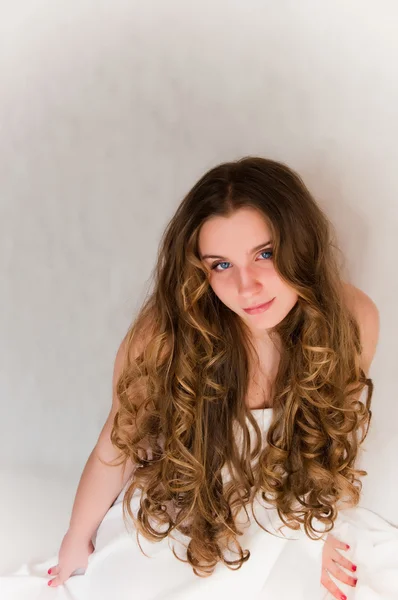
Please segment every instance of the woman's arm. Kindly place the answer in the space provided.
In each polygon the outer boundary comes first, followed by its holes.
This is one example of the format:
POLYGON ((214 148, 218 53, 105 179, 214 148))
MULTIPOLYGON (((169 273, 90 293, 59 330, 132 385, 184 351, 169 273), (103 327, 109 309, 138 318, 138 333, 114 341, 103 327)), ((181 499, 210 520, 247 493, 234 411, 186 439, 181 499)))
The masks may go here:
POLYGON ((118 456, 118 450, 113 447, 110 438, 114 418, 119 406, 116 390, 116 385, 122 370, 126 348, 126 337, 118 349, 114 365, 112 388, 112 407, 95 446, 92 451, 83 470, 77 490, 71 516, 69 530, 75 538, 91 539, 106 513, 132 474, 135 466, 129 460, 123 474, 123 466, 106 466, 99 459, 109 462, 118 456))
MULTIPOLYGON (((348 308, 357 319, 360 331, 360 338, 362 346, 361 366, 367 378, 375 354, 379 336, 380 321, 377 307, 370 297, 361 290, 350 284, 344 284, 344 292, 348 308)), ((331 578, 330 572, 337 580, 355 588, 357 581, 353 564, 344 554, 340 554, 337 550, 347 550, 346 540, 339 539, 329 532, 322 550, 322 560, 321 583, 330 593, 335 598, 346 598, 331 578), (350 576, 344 569, 351 571, 350 576)), ((339 509, 353 507, 350 503, 339 502, 339 509)))
POLYGON ((119 406, 116 390, 116 386, 123 366, 126 349, 126 337, 122 342, 117 353, 114 366, 112 390, 112 407, 96 444, 90 455, 82 473, 76 494, 69 527, 62 541, 58 554, 58 563, 49 569, 48 574, 55 577, 47 582, 49 586, 56 587, 63 584, 77 569, 87 569, 88 559, 94 548, 92 537, 110 507, 135 469, 129 461, 125 469, 120 465, 116 467, 103 464, 100 458, 106 462, 110 462, 118 456, 118 451, 113 447, 110 438, 114 418, 119 406))
POLYGON ((380 324, 380 318, 378 308, 371 298, 363 291, 349 283, 344 283, 344 291, 347 304, 352 313, 356 316, 360 331, 360 337, 362 345, 361 366, 366 376, 368 377, 370 368, 375 354, 379 338, 380 324))

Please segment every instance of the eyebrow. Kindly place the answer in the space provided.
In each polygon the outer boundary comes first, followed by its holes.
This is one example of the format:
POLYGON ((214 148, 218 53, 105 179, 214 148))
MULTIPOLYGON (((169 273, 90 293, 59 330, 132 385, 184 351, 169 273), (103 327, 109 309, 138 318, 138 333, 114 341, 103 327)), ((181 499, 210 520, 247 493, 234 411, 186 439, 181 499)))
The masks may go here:
MULTIPOLYGON (((252 249, 248 254, 253 253, 260 249, 269 245, 272 244, 272 240, 269 241, 262 244, 260 244, 252 249)), ((221 259, 225 260, 227 258, 222 256, 206 254, 202 256, 202 260, 208 258, 214 258, 221 259)))

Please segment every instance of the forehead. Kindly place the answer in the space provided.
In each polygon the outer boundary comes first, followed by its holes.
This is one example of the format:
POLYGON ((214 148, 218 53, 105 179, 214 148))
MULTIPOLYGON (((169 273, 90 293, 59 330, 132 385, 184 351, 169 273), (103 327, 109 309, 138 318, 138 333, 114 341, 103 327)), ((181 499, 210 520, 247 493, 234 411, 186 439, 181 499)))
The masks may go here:
POLYGON ((201 254, 211 251, 224 250, 228 248, 245 247, 249 249, 258 244, 266 242, 271 238, 271 231, 266 219, 259 211, 251 208, 243 208, 236 211, 227 217, 219 216, 211 217, 203 224, 199 233, 198 243, 201 254))

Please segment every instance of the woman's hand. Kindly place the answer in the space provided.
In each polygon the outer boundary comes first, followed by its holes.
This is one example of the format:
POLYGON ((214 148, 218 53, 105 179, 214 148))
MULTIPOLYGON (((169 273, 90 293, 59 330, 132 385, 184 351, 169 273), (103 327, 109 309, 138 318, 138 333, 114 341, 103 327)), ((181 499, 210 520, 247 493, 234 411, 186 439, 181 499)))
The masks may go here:
POLYGON ((48 572, 51 575, 56 575, 56 577, 47 583, 52 587, 56 587, 63 584, 71 575, 74 571, 80 568, 86 569, 88 565, 88 558, 93 553, 94 549, 91 539, 89 540, 83 538, 79 538, 78 534, 69 529, 65 535, 61 544, 58 556, 58 564, 50 568, 48 572))
POLYGON ((346 544, 338 540, 329 533, 324 544, 322 555, 322 566, 321 583, 337 600, 347 600, 346 596, 338 588, 330 577, 329 573, 342 582, 355 587, 357 579, 347 574, 339 565, 352 572, 356 570, 356 566, 340 554, 337 549, 346 550, 350 547, 346 544))

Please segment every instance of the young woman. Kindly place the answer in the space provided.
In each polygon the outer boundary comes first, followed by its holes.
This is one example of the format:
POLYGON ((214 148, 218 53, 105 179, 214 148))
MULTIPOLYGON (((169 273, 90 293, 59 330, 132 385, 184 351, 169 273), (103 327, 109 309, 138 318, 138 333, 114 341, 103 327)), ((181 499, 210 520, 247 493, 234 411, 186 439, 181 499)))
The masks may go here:
MULTIPOLYGON (((242 598, 306 599, 354 597, 389 599, 398 596, 398 531, 372 512, 359 507, 362 470, 357 468, 360 449, 369 429, 373 385, 368 376, 379 334, 379 315, 375 304, 365 293, 343 281, 330 223, 298 175, 281 163, 255 156, 216 166, 200 178, 178 207, 162 238, 152 292, 129 329, 117 353, 114 370, 112 409, 84 469, 77 492, 70 524, 57 556, 38 567, 51 569, 49 582, 57 598, 133 598, 146 599, 242 598), (383 575, 382 559, 389 556, 383 585, 376 581, 383 575)), ((28 576, 13 599, 20 600, 32 597, 47 598, 43 580, 32 582, 28 576)))

